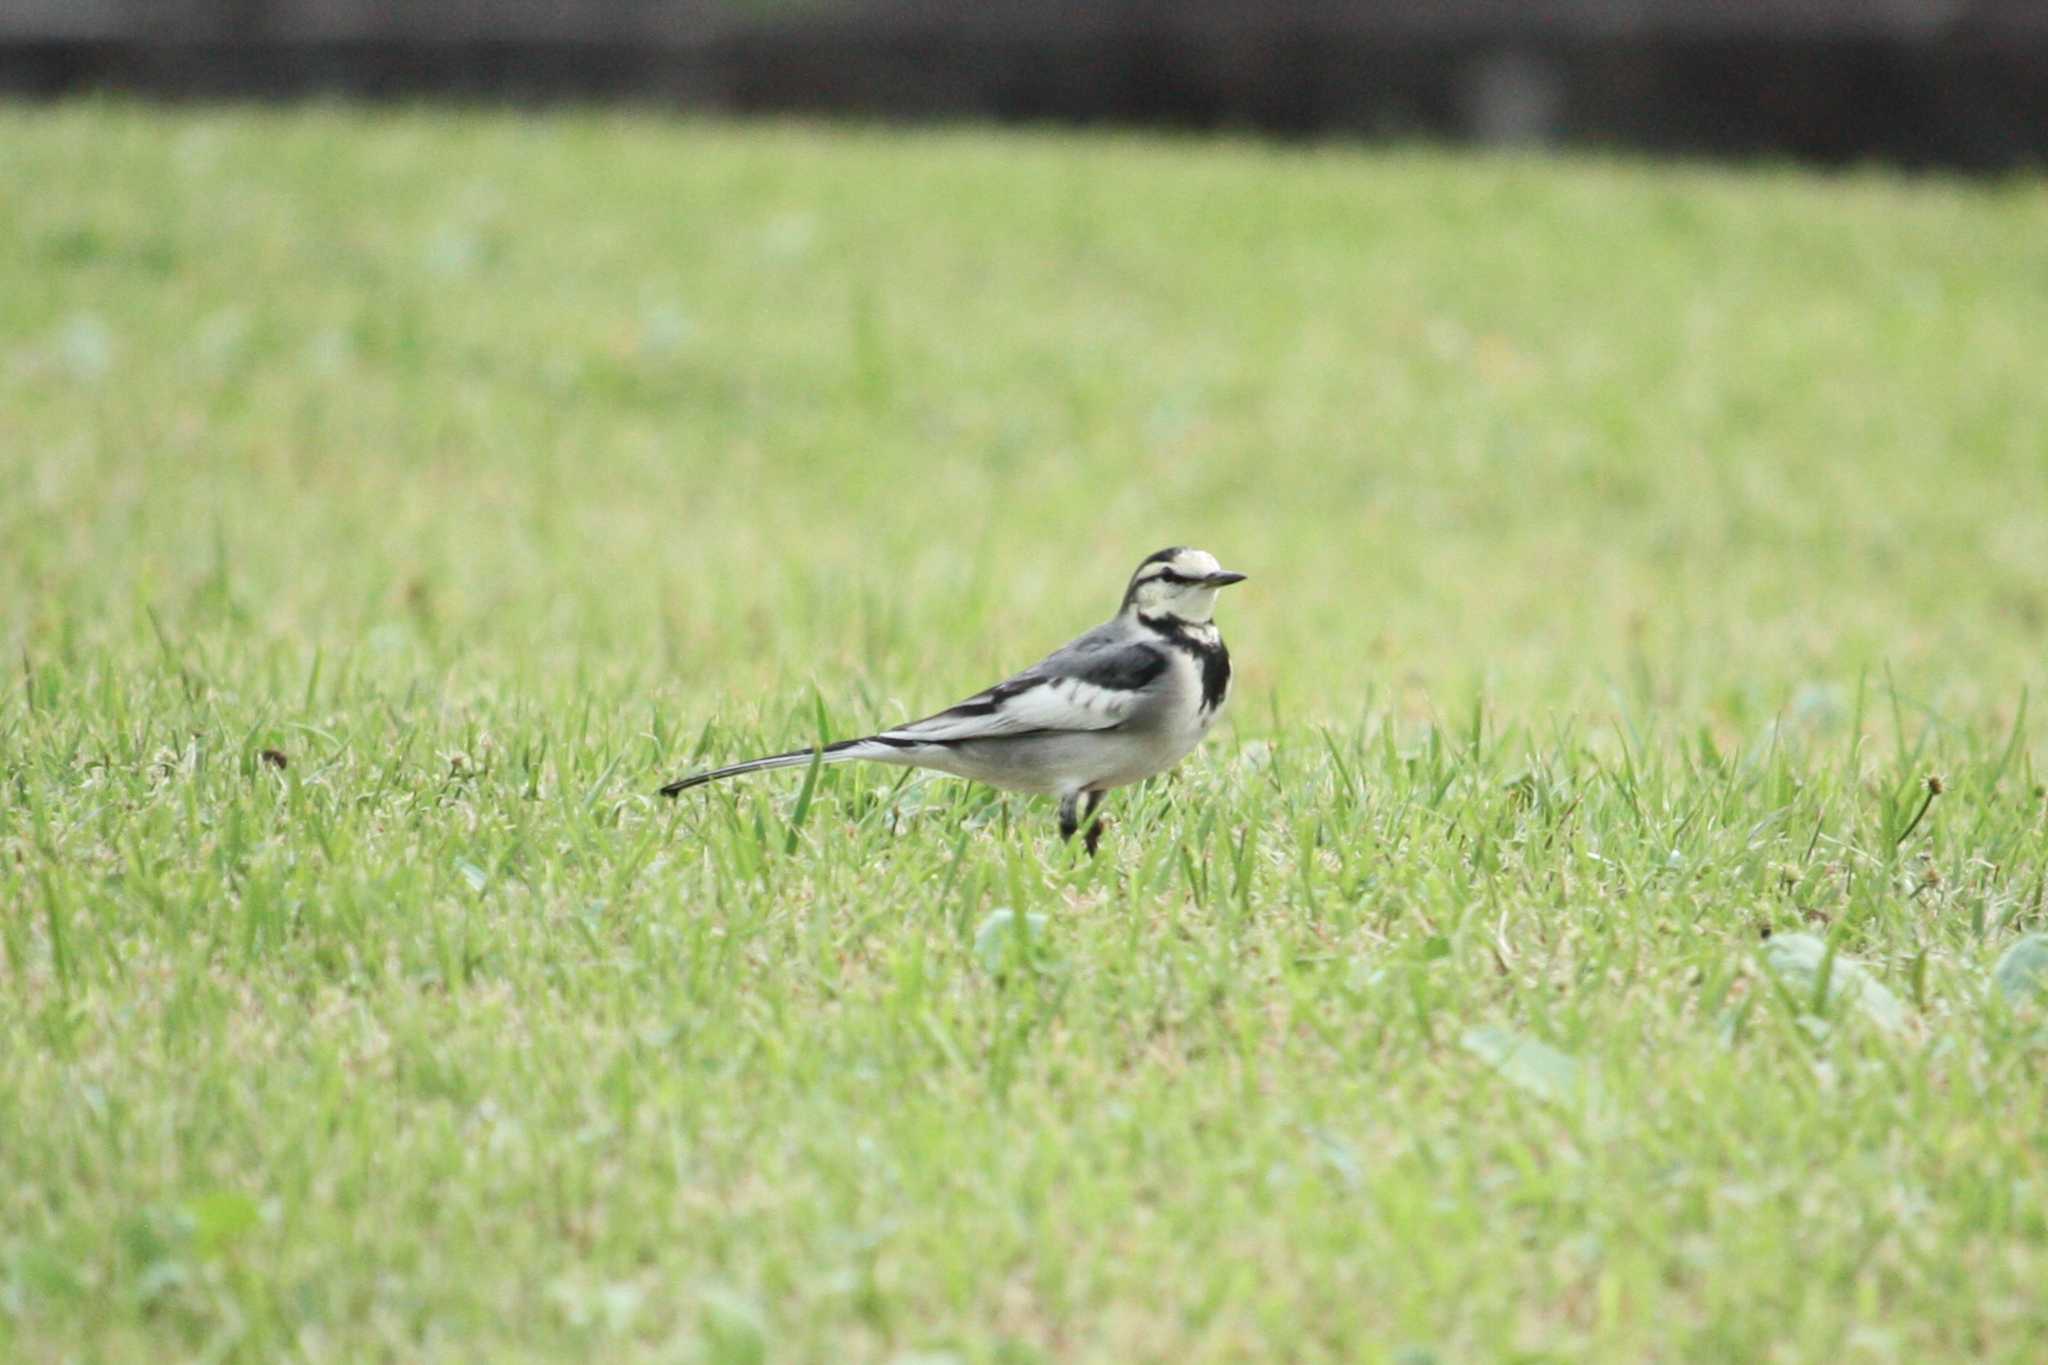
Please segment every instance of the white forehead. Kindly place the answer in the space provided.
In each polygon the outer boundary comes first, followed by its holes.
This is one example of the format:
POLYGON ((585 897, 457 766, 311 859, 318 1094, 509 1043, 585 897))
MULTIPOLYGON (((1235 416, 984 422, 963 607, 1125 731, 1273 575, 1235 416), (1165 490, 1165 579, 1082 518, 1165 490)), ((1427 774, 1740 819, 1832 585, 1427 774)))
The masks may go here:
POLYGON ((1219 571, 1221 567, 1220 562, 1210 553, 1197 549, 1186 549, 1174 557, 1170 564, 1175 572, 1193 576, 1202 576, 1219 571))

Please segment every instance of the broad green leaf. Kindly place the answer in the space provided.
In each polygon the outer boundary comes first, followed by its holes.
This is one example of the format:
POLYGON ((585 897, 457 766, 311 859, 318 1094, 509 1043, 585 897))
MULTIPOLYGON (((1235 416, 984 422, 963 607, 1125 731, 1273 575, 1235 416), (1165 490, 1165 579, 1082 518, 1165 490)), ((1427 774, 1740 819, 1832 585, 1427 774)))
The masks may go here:
POLYGON ((1906 1025, 1906 1011, 1895 995, 1861 963, 1833 952, 1823 940, 1806 932, 1776 935, 1763 945, 1761 956, 1766 967, 1803 1009, 1821 1013, 1844 1000, 1880 1027, 1893 1032, 1906 1025))
POLYGON ((1479 1027, 1468 1030, 1461 1039, 1462 1046, 1490 1064, 1506 1081, 1547 1102, 1565 1105, 1591 1104, 1600 1098, 1599 1075, 1582 1060, 1517 1031, 1492 1027, 1479 1027))
POLYGON ((2048 1002, 2048 934, 2030 933, 2015 941, 2001 956, 1993 972, 1993 982, 2007 1001, 2016 1005, 2048 1002))
POLYGON ((974 946, 976 956, 988 970, 995 971, 1010 959, 1011 954, 1027 955, 1041 946, 1046 920, 1045 914, 1038 912, 1030 912, 1019 918, 1013 910, 1003 907, 991 911, 977 929, 974 946))

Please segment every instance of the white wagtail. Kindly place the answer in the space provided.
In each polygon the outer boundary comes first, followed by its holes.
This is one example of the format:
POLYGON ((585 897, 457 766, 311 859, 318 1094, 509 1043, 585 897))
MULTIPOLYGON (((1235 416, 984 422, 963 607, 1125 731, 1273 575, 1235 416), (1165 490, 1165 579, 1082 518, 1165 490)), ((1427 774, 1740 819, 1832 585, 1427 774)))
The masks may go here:
MULTIPOLYGON (((934 769, 1005 789, 1059 796, 1060 837, 1068 840, 1093 813, 1105 792, 1167 770, 1181 760, 1206 734, 1227 699, 1232 674, 1228 653, 1212 618, 1217 590, 1245 579, 1202 550, 1174 546, 1151 555, 1133 573, 1117 615, 1023 671, 936 715, 866 737, 751 760, 678 779, 660 789, 666 797, 711 781, 760 770, 857 760, 934 769)), ((1103 826, 1096 819, 1087 830, 1086 847, 1094 854, 1103 826)))

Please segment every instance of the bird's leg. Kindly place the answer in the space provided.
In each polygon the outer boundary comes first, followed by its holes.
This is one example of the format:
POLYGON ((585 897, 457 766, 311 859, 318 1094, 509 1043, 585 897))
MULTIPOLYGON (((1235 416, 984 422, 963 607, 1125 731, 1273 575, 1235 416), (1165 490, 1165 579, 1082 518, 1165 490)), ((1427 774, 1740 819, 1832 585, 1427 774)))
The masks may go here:
MULTIPOLYGON (((1101 837, 1104 831, 1104 821, 1097 817, 1090 823, 1086 832, 1084 844, 1087 852, 1092 857, 1096 855, 1101 837)), ((1102 801, 1105 794, 1099 790, 1088 794, 1085 806, 1080 815, 1080 819, 1085 820, 1092 816, 1102 801)))
POLYGON ((1058 811, 1060 836, 1063 842, 1071 840, 1078 829, 1080 820, 1078 811, 1081 794, 1076 792, 1061 795, 1058 811))

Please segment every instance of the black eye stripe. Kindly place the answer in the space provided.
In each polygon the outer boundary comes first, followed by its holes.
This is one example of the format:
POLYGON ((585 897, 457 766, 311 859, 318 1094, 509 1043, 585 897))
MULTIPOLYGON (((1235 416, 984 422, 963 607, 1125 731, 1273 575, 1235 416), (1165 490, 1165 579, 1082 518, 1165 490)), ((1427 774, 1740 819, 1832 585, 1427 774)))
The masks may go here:
POLYGON ((1163 584, 1178 588, 1196 588, 1209 586, 1210 572, 1185 573, 1172 566, 1171 560, 1175 557, 1191 553, 1183 548, 1163 551, 1142 563, 1131 579, 1123 600, 1122 609, 1128 610, 1141 600, 1141 590, 1150 584, 1163 584))

